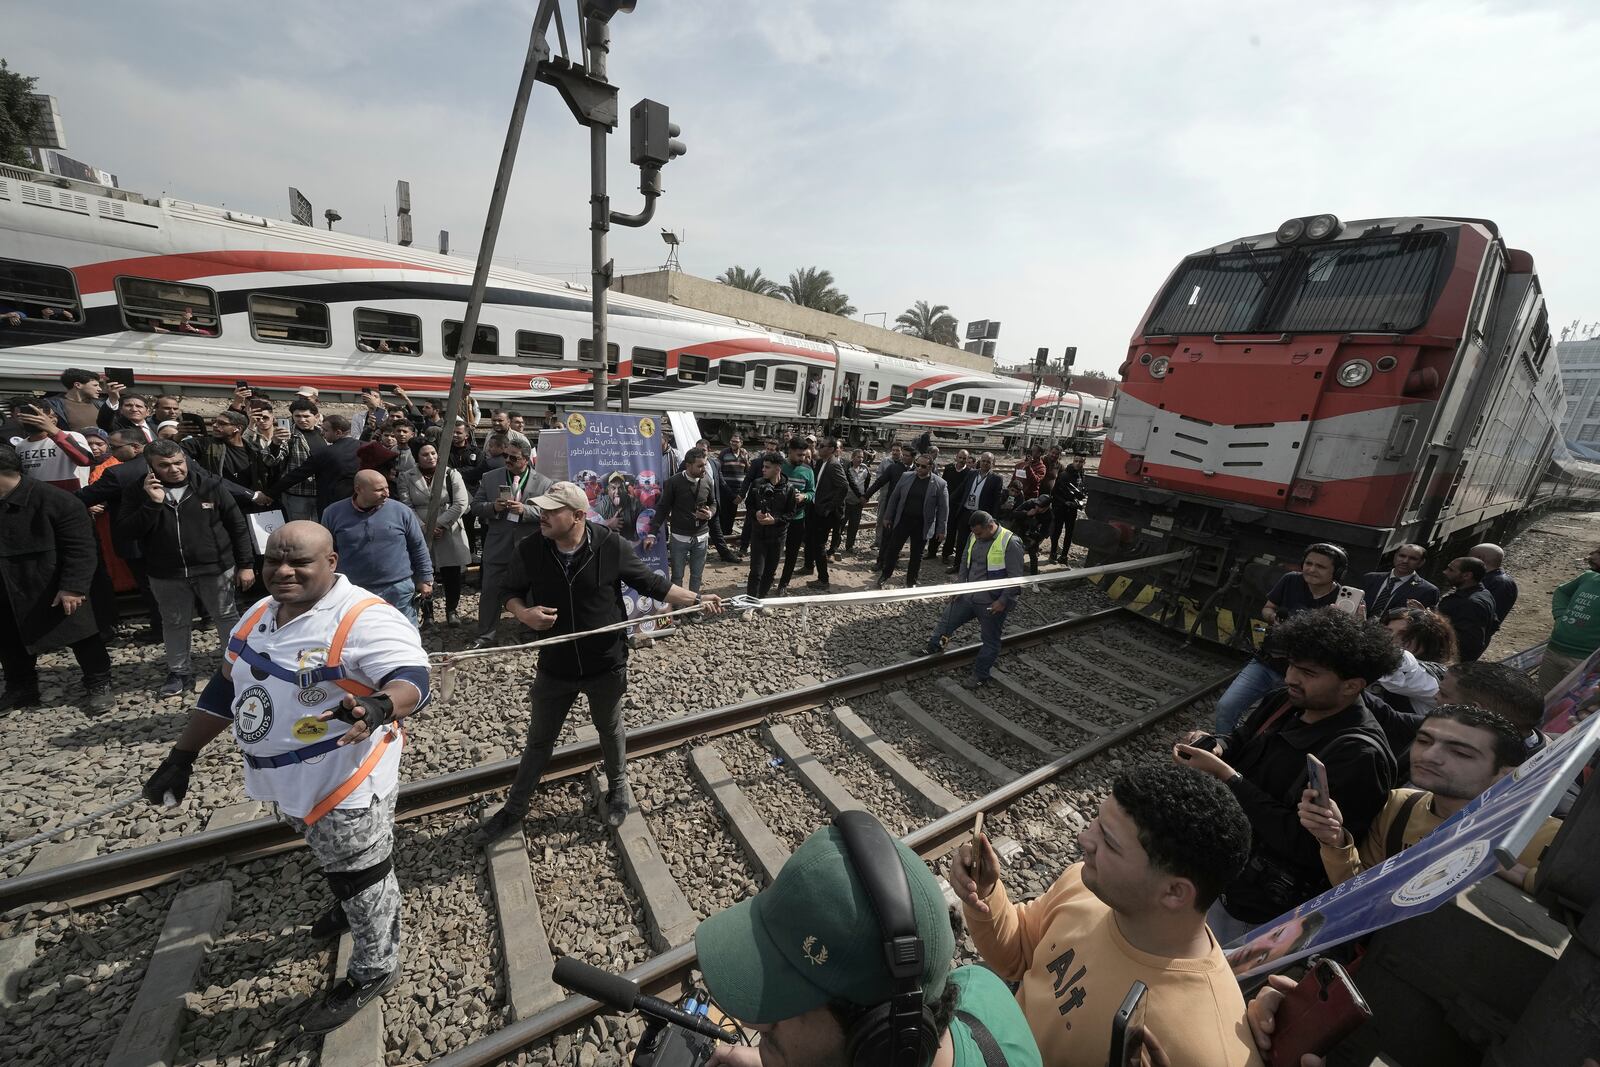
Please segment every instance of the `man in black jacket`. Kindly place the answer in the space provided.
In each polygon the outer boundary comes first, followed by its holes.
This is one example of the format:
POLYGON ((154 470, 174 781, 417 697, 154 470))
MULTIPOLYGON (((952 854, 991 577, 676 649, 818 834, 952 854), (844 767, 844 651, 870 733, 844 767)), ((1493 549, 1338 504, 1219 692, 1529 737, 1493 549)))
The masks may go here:
POLYGON ((993 472, 994 456, 990 453, 982 453, 968 478, 962 481, 959 494, 951 487, 950 506, 955 517, 950 522, 955 534, 954 544, 947 543, 941 558, 950 561, 948 569, 953 573, 959 569, 970 532, 970 518, 973 513, 982 511, 992 516, 999 512, 1006 485, 1001 476, 993 472))
POLYGON ((225 643, 239 616, 232 587, 247 590, 254 581, 254 548, 244 516, 227 488, 216 478, 192 466, 184 450, 172 441, 158 440, 146 446, 143 457, 149 469, 140 484, 127 492, 120 506, 117 525, 120 536, 136 543, 147 571, 152 593, 161 610, 168 674, 158 693, 163 699, 192 691, 195 677, 191 656, 192 623, 195 598, 199 599, 225 643))
POLYGON ((350 435, 350 423, 347 417, 333 412, 322 419, 322 435, 326 446, 310 454, 305 462, 283 474, 266 492, 271 498, 280 498, 286 489, 309 478, 316 478, 318 517, 337 500, 346 499, 352 495, 355 474, 359 468, 358 450, 361 442, 350 435))
POLYGON ((770 451, 752 461, 751 470, 758 476, 745 495, 745 530, 749 535, 750 564, 747 580, 747 592, 751 597, 764 598, 769 595, 780 563, 785 554, 786 536, 800 536, 792 527, 795 514, 802 506, 802 496, 784 476, 782 456, 775 451, 770 451))
POLYGON ((1359 583, 1364 592, 1364 601, 1368 618, 1381 619, 1388 610, 1406 607, 1413 599, 1425 608, 1432 608, 1439 602, 1439 589, 1416 573, 1426 557, 1424 546, 1406 543, 1395 550, 1391 556, 1392 570, 1370 572, 1362 576, 1359 583))
POLYGON ((1451 591, 1441 598, 1437 608, 1438 612, 1448 618, 1456 631, 1459 662, 1474 662, 1480 658, 1500 623, 1493 596, 1483 584, 1487 569, 1481 560, 1467 556, 1455 559, 1444 569, 1443 576, 1451 591))
POLYGON ((1516 604, 1519 592, 1517 583, 1503 568, 1505 552, 1499 545, 1492 543, 1482 543, 1470 549, 1468 555, 1478 559, 1484 563, 1486 571, 1481 583, 1494 600, 1497 614, 1496 633, 1516 604))
MULTIPOLYGON (((572 482, 558 482, 532 501, 539 514, 538 529, 519 543, 507 587, 515 591, 506 603, 518 622, 534 632, 531 639, 588 632, 626 619, 621 585, 677 608, 701 603, 712 614, 723 610, 719 596, 689 592, 648 567, 625 539, 601 524, 586 521, 589 500, 583 490, 572 482)), ((605 805, 610 824, 620 826, 635 805, 626 779, 622 699, 627 687, 627 647, 620 629, 542 648, 530 694, 532 709, 527 743, 505 804, 480 829, 480 840, 491 842, 519 830, 570 709, 580 693, 585 695, 600 740, 608 784, 605 805)))
POLYGON ((85 696, 81 709, 92 716, 112 709, 111 662, 92 608, 87 600, 98 557, 95 532, 85 509, 67 492, 22 474, 21 458, 13 447, 0 441, 0 667, 4 673, 4 692, 0 696, 0 712, 40 706, 41 700, 36 665, 38 654, 69 646, 83 674, 85 696))
POLYGON ((1304 611, 1274 627, 1274 648, 1287 659, 1286 687, 1269 691, 1225 738, 1195 732, 1174 748, 1173 762, 1211 774, 1229 786, 1245 810, 1252 827, 1251 857, 1245 868, 1208 913, 1208 923, 1220 942, 1226 944, 1330 887, 1317 844, 1300 826, 1297 807, 1307 782, 1307 755, 1314 755, 1326 766, 1330 793, 1337 800, 1353 836, 1361 840, 1395 784, 1396 762, 1382 727, 1361 698, 1366 686, 1399 667, 1401 656, 1389 633, 1377 623, 1358 620, 1332 607, 1304 611))
POLYGON ((1058 471, 1051 490, 1052 522, 1050 529, 1050 563, 1069 563, 1073 536, 1079 508, 1087 499, 1082 485, 1083 459, 1075 456, 1064 468, 1058 468, 1052 460, 1048 465, 1050 470, 1058 471))
POLYGON ((816 567, 817 577, 806 585, 825 592, 830 588, 828 568, 828 539, 838 522, 849 494, 849 483, 843 466, 838 459, 838 440, 830 437, 820 439, 817 448, 816 497, 804 521, 807 555, 816 567))

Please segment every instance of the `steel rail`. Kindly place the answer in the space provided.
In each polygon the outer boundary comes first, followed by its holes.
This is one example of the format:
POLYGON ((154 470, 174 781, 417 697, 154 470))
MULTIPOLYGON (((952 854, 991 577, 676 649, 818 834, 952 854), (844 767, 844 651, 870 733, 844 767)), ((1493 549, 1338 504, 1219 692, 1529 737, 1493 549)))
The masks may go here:
MULTIPOLYGON (((124 895, 174 878, 191 868, 220 860, 242 862, 305 846, 303 838, 285 823, 269 817, 92 857, 76 863, 0 881, 0 912, 20 905, 66 901, 80 905, 124 895)), ((687 740, 749 728, 772 716, 807 710, 829 700, 876 688, 882 682, 974 661, 980 646, 973 644, 948 651, 944 656, 912 659, 784 692, 640 727, 627 733, 626 749, 630 759, 672 749, 687 740)), ((412 819, 461 806, 480 794, 509 786, 519 760, 510 758, 401 784, 396 819, 412 819)), ((1024 647, 1063 632, 1118 621, 1171 633, 1128 608, 1116 607, 1005 635, 1005 647, 1024 647)), ((599 740, 588 740, 560 747, 553 754, 544 780, 575 776, 600 764, 599 740)))
MULTIPOLYGON (((971 832, 976 814, 995 815, 1039 787, 1223 687, 1233 676, 1225 673, 1162 704, 1155 709, 928 824, 903 838, 906 844, 924 858, 937 858, 971 832)), ((512 1056, 529 1045, 612 1009, 580 995, 571 995, 546 1010, 505 1027, 440 1058, 428 1061, 431 1067, 488 1067, 512 1056)), ((652 993, 680 986, 698 961, 692 940, 627 971, 625 977, 652 993)), ((1105 618, 1109 611, 1079 618, 1105 618)))

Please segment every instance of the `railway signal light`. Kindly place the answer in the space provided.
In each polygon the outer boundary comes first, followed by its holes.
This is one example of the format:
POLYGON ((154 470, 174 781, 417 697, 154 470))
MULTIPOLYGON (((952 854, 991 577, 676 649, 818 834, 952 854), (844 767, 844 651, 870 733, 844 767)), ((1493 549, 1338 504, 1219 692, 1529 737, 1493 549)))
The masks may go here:
POLYGON ((582 13, 584 17, 596 19, 602 22, 609 22, 617 13, 629 13, 633 11, 636 5, 636 0, 583 0, 582 13))
POLYGON ((1075 363, 1076 354, 1077 350, 1075 346, 1069 346, 1064 349, 1063 364, 1064 367, 1072 367, 1075 363))
POLYGON ((643 99, 630 109, 631 160, 633 164, 641 166, 662 166, 686 152, 686 146, 676 138, 681 134, 680 126, 669 121, 669 106, 647 99, 643 99))

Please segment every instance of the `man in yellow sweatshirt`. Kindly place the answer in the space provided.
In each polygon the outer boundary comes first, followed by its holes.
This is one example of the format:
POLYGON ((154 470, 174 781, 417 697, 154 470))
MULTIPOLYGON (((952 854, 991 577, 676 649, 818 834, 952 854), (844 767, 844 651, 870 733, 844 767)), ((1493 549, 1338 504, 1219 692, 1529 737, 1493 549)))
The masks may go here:
POLYGON ((1117 780, 1093 823, 1078 838, 1084 861, 1068 868, 1043 896, 1023 905, 1011 902, 1000 880, 999 858, 984 836, 961 848, 949 876, 975 944, 986 963, 1004 979, 1021 982, 1016 994, 1046 1063, 1054 1067, 1105 1067, 1114 1015, 1135 979, 1146 983, 1146 1023, 1172 1064, 1212 1067, 1258 1067, 1261 1063, 1247 1024, 1243 996, 1219 944, 1206 925, 1205 912, 1247 861, 1251 828, 1233 793, 1215 779, 1185 767, 1146 765, 1117 780))
MULTIPOLYGON (((1410 749, 1411 781, 1421 789, 1403 788, 1391 791, 1383 808, 1359 844, 1345 828, 1336 797, 1323 804, 1307 789, 1298 807, 1301 825, 1321 844, 1321 857, 1331 884, 1338 885, 1417 843, 1499 779, 1522 764, 1529 757, 1522 731, 1503 715, 1467 703, 1435 706, 1423 722, 1410 749)), ((1562 824, 1547 818, 1513 867, 1495 873, 1531 894, 1540 856, 1562 824)))

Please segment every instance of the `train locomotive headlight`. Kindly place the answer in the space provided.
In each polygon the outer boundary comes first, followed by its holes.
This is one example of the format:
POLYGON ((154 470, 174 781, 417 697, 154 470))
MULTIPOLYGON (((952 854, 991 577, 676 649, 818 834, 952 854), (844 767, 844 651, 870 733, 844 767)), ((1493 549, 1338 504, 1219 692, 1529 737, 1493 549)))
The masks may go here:
POLYGON ((1294 218, 1286 221, 1280 225, 1275 234, 1276 239, 1279 244, 1290 244, 1300 239, 1305 234, 1305 220, 1298 218, 1294 218))
POLYGON ((1165 356, 1154 358, 1149 367, 1149 372, 1154 379, 1162 379, 1167 375, 1170 365, 1170 359, 1165 356))
POLYGON ((1374 368, 1370 362, 1362 359, 1348 361, 1337 369, 1336 378, 1340 385, 1353 388, 1364 384, 1373 376, 1374 368))
POLYGON ((1313 217, 1306 223, 1304 233, 1307 240, 1316 241, 1325 240, 1336 235, 1343 227, 1336 215, 1325 213, 1313 217))

